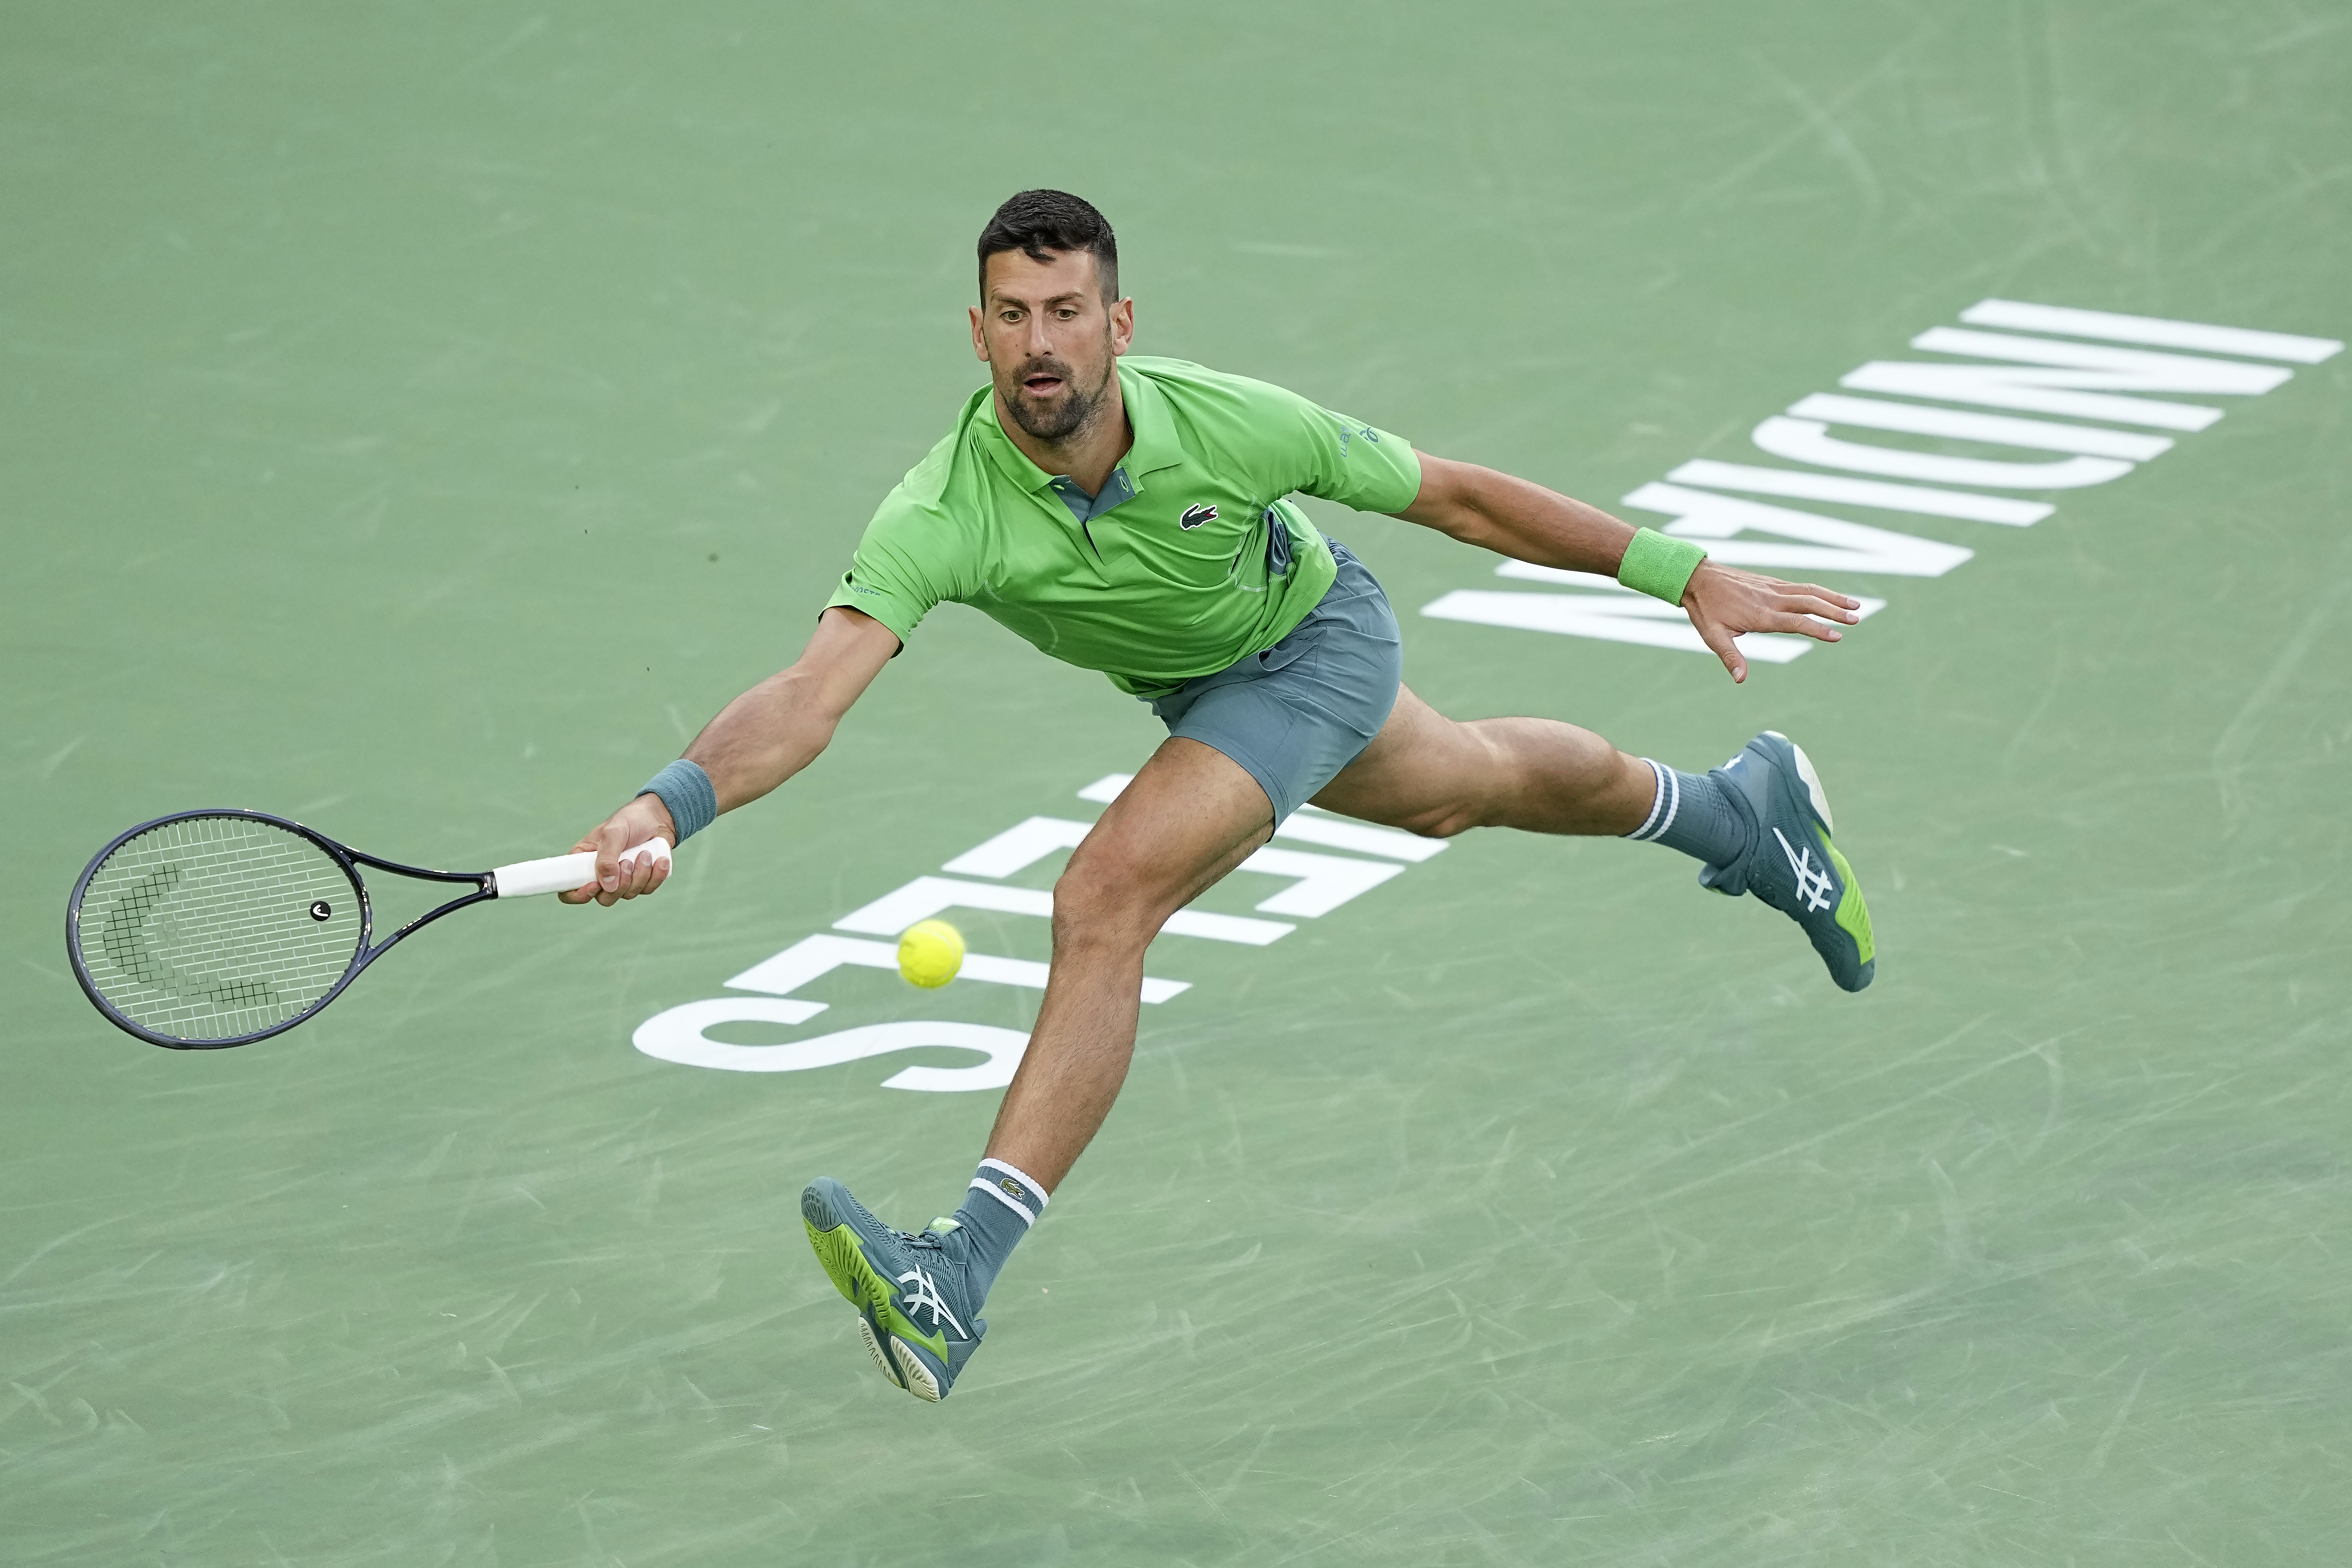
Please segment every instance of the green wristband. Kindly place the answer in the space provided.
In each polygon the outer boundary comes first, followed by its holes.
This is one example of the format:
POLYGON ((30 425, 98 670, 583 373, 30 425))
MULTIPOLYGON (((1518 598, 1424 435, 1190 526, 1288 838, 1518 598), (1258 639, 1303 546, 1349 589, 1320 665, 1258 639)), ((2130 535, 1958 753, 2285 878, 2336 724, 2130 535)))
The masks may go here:
POLYGON ((1685 586, 1700 563, 1706 559, 1706 552, 1696 544, 1643 528, 1638 531, 1626 549, 1616 575, 1620 584, 1679 606, 1685 586))

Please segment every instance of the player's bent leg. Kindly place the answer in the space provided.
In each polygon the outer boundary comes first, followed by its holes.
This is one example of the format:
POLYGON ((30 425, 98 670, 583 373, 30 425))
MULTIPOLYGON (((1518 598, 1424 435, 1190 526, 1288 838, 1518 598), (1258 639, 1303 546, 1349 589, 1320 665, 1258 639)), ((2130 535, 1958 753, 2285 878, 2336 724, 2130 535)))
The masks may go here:
POLYGON ((1558 721, 1515 717, 1458 722, 1439 713, 1407 688, 1402 688, 1386 723, 1368 747, 1312 798, 1314 804, 1328 810, 1432 837, 1451 837, 1475 826, 1505 826, 1561 835, 1622 835, 1637 827, 1651 806, 1655 786, 1650 768, 1591 731, 1558 721))
POLYGON ((1874 942, 1865 902, 1848 860, 1832 839, 1827 797, 1809 757, 1786 737, 1766 731, 1725 766, 1704 774, 1686 773, 1620 752, 1597 734, 1553 721, 1521 718, 1456 721, 1437 713, 1407 689, 1372 745, 1313 798, 1323 808, 1434 837, 1448 837, 1478 826, 1505 826, 1559 834, 1610 834, 1664 843, 1702 861, 1701 885, 1735 896, 1747 891, 1797 921, 1840 988, 1859 992, 1874 978, 1874 942))
POLYGON ((1210 746, 1171 738, 1136 776, 1073 857, 1055 888, 1054 959, 1039 1017, 982 1163, 956 1212, 910 1234, 884 1226, 837 1181, 821 1177, 803 1193, 803 1224, 822 1267, 858 1315, 861 1339, 886 1378, 920 1398, 943 1400, 986 1331, 980 1311, 998 1271, 1106 1117, 1127 1072, 1136 1033, 1144 951, 1165 920, 1265 841, 1273 826, 1269 798, 1253 776, 1210 746))

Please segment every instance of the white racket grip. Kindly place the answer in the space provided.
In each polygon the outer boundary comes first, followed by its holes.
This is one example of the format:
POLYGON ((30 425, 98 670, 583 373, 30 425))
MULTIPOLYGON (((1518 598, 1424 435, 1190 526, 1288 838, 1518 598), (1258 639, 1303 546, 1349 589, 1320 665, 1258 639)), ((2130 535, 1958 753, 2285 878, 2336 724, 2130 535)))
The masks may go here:
MULTIPOLYGON (((497 897, 511 898, 578 889, 596 879, 596 857, 592 851, 531 860, 496 868, 491 874, 497 897)), ((671 859, 671 847, 667 841, 658 837, 623 852, 619 858, 623 865, 641 857, 667 863, 671 859)))

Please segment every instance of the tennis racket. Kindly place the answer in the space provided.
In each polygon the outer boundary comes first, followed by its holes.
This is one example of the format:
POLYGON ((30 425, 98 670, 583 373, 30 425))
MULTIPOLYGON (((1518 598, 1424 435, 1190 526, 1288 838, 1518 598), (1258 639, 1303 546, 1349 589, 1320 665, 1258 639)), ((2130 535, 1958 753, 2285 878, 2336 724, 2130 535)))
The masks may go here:
MULTIPOLYGON (((293 821, 257 812, 216 808, 176 814, 139 825, 118 836, 90 863, 74 886, 67 916, 67 948, 76 978, 99 1012, 121 1028, 153 1045, 185 1049, 239 1046, 277 1035, 317 1015, 383 952, 432 921, 478 902, 574 889, 595 879, 595 856, 586 852, 527 861, 482 872, 446 872, 403 865, 353 850, 293 821), (362 866, 411 879, 466 886, 471 890, 422 914, 372 945, 373 915, 362 866)), ((656 837, 625 852, 621 859, 670 858, 668 842, 656 837)))

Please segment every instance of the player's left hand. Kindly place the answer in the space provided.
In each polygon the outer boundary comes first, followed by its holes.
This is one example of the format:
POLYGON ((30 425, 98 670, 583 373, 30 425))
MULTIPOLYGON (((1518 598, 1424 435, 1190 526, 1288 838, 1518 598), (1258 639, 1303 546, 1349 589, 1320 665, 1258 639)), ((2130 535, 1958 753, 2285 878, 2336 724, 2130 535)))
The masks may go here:
POLYGON ((1859 622, 1860 601, 1819 585, 1794 584, 1721 565, 1709 559, 1701 563, 1686 584, 1681 602, 1694 627, 1737 682, 1744 682, 1748 667, 1733 638, 1750 632, 1795 633, 1834 644, 1843 637, 1835 624, 1851 625, 1859 622))

